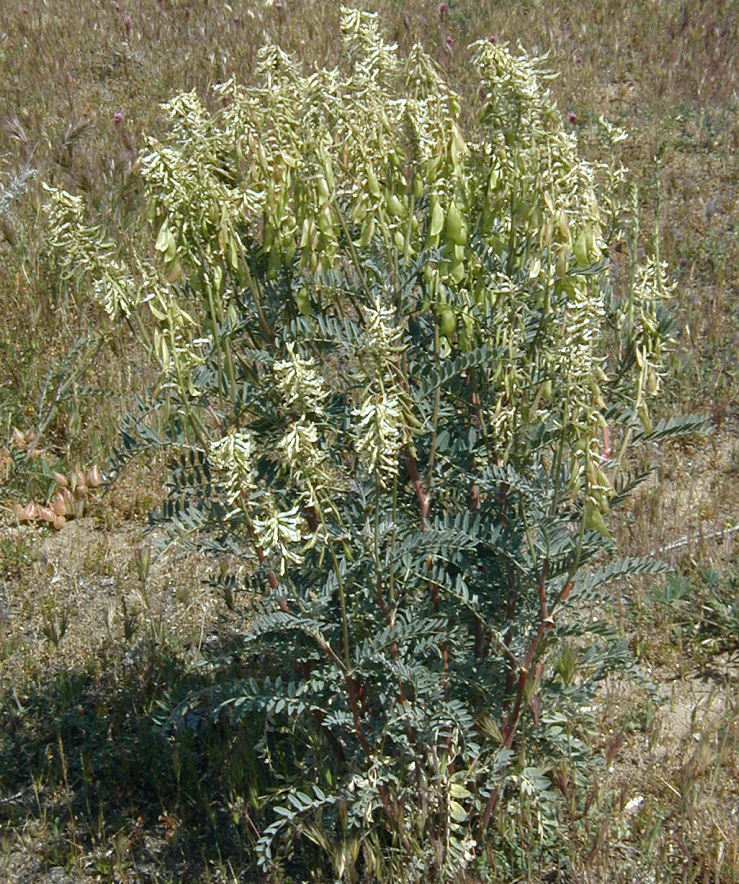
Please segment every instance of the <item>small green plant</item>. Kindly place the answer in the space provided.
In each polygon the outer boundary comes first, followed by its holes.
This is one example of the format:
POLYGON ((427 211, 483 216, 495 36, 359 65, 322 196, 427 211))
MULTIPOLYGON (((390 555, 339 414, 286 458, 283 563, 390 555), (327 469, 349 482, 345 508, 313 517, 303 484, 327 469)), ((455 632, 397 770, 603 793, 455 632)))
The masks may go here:
POLYGON ((403 60, 380 36, 374 16, 343 10, 344 67, 305 75, 291 57, 272 44, 259 54, 259 85, 246 89, 231 81, 215 88, 222 109, 211 114, 193 92, 177 96, 165 106, 172 128, 166 141, 150 140, 140 162, 157 260, 141 256, 117 264, 99 228, 85 223, 80 199, 58 190, 50 194, 51 241, 64 266, 84 274, 93 296, 110 317, 125 316, 157 358, 161 375, 144 418, 129 421, 123 431, 119 467, 144 449, 168 446, 173 452, 168 497, 159 513, 192 548, 239 562, 247 578, 222 573, 221 589, 232 608, 236 587, 250 590, 243 650, 254 677, 217 686, 210 701, 220 717, 261 723, 260 761, 272 777, 261 797, 256 859, 262 870, 300 875, 321 868, 338 879, 453 880, 469 871, 500 878, 505 870, 530 874, 557 850, 555 771, 575 781, 587 757, 587 705, 605 671, 626 665, 624 650, 593 621, 589 605, 606 584, 658 568, 651 560, 607 560, 613 549, 606 518, 640 480, 624 471, 629 447, 702 427, 699 419, 650 420, 649 402, 657 394, 670 325, 665 309, 671 290, 657 253, 632 266, 622 289, 612 286, 607 254, 626 230, 615 194, 602 218, 593 169, 582 160, 544 88, 537 62, 486 40, 473 46, 471 65, 479 84, 477 104, 466 108, 464 133, 459 99, 420 47, 403 60))

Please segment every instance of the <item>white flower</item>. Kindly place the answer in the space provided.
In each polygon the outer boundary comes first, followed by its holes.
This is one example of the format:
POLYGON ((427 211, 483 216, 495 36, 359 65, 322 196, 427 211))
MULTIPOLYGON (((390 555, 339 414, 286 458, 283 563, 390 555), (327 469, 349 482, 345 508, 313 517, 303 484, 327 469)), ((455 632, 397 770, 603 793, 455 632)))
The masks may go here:
POLYGON ((303 415, 299 420, 291 425, 277 445, 277 453, 282 467, 291 477, 294 482, 302 490, 306 505, 313 507, 317 505, 316 491, 325 484, 328 478, 323 467, 325 460, 325 454, 318 446, 318 431, 315 425, 303 415))
POLYGON ((251 434, 245 431, 236 430, 232 428, 223 438, 211 444, 209 451, 209 458, 214 467, 223 473, 226 486, 226 499, 230 506, 234 506, 238 502, 244 502, 256 488, 256 478, 252 462, 253 438, 251 434))
POLYGON ((263 519, 256 519, 253 524, 258 545, 266 556, 276 551, 280 558, 279 574, 284 575, 287 562, 297 565, 302 562, 302 555, 293 547, 302 543, 304 536, 302 529, 302 519, 299 510, 297 505, 290 510, 283 512, 274 509, 263 519))
POLYGON ((357 428, 357 449, 362 463, 370 473, 377 473, 381 485, 385 488, 398 472, 398 457, 404 440, 404 422, 400 397, 396 394, 383 392, 379 393, 370 393, 353 413, 359 420, 357 428))
POLYGON ((302 358, 295 350, 295 344, 291 342, 287 344, 289 359, 282 361, 275 361, 274 366, 275 381, 285 407, 305 413, 318 411, 323 401, 327 398, 328 394, 323 378, 317 373, 314 360, 302 358))

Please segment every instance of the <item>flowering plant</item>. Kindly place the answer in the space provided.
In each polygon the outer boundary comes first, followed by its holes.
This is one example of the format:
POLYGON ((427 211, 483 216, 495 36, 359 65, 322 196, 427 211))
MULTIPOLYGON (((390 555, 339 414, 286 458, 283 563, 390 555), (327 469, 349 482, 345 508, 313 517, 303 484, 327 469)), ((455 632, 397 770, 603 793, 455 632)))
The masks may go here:
MULTIPOLYGON (((655 565, 632 559, 603 564, 612 547, 606 519, 637 481, 621 472, 628 444, 676 433, 687 424, 674 421, 651 426, 648 403, 656 393, 669 330, 662 305, 671 295, 663 266, 654 258, 635 268, 627 291, 612 290, 608 251, 624 230, 612 198, 607 221, 599 206, 595 169, 577 156, 576 143, 543 87, 537 62, 486 40, 471 48, 480 104, 467 109, 464 135, 459 99, 420 47, 402 61, 369 14, 343 10, 344 68, 304 75, 296 61, 272 44, 261 50, 257 87, 228 82, 216 87, 222 109, 211 114, 194 93, 179 95, 166 106, 172 129, 166 141, 150 140, 140 162, 159 263, 137 260, 138 282, 112 262, 99 229, 84 225, 76 200, 58 193, 52 201, 55 246, 95 281, 91 292, 107 310, 136 318, 160 365, 156 398, 166 439, 137 424, 144 442, 175 444, 183 450, 164 512, 192 545, 238 565, 238 581, 250 588, 243 652, 260 665, 251 681, 219 688, 219 714, 263 721, 264 739, 254 750, 272 775, 257 851, 263 869, 288 862, 297 844, 321 851, 337 877, 449 878, 494 862, 496 838, 506 838, 505 819, 534 819, 540 849, 557 824, 546 758, 570 759, 583 749, 583 712, 604 662, 584 664, 576 683, 563 683, 556 653, 569 636, 593 626, 581 611, 600 586, 655 565), (568 709, 578 723, 561 727, 568 709)), ((231 605, 236 579, 222 577, 231 605)))

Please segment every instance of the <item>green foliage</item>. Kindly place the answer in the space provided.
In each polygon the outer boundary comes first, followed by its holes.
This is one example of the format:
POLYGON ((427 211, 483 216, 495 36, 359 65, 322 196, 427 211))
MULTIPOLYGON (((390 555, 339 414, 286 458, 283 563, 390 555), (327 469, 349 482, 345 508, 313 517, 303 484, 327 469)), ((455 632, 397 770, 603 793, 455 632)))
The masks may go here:
POLYGON ((166 141, 151 140, 140 160, 158 262, 132 258, 129 271, 114 262, 100 229, 86 224, 74 197, 52 195, 52 244, 62 251, 62 266, 85 274, 93 296, 110 315, 126 314, 150 343, 161 370, 149 424, 127 426, 119 462, 149 446, 175 448, 169 496, 160 513, 191 545, 239 563, 238 577, 224 568, 219 583, 229 606, 242 582, 251 592, 243 652, 255 676, 219 686, 212 701, 220 716, 261 723, 260 761, 270 773, 256 853, 261 869, 299 874, 322 867, 338 879, 454 880, 468 870, 499 879, 506 866, 528 872, 555 849, 557 821, 553 766, 585 764, 588 705, 605 671, 626 665, 623 649, 585 615, 589 601, 613 581, 657 568, 635 558, 604 565, 612 546, 606 516, 638 480, 618 472, 631 441, 658 440, 701 425, 695 420, 651 423, 648 403, 657 393, 669 328, 663 306, 671 292, 658 257, 633 267, 626 291, 612 289, 607 256, 621 231, 618 204, 609 196, 607 227, 599 209, 593 169, 582 161, 542 83, 536 62, 487 41, 474 45, 471 65, 480 87, 480 104, 466 109, 463 135, 459 100, 418 46, 403 61, 379 35, 374 16, 343 11, 344 68, 305 75, 293 59, 271 44, 260 52, 258 86, 219 85, 220 111, 211 114, 194 93, 179 95, 165 106, 172 128, 166 141))

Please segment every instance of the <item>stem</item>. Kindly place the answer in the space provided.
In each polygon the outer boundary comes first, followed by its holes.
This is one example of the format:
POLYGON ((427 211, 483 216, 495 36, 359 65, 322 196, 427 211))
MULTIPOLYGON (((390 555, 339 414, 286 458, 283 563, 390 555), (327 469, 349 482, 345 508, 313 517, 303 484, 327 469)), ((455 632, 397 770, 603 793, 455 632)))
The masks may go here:
POLYGON ((419 504, 421 515, 421 521, 423 531, 427 527, 427 523, 429 510, 429 499, 424 489, 420 478, 415 460, 408 449, 406 447, 405 454, 407 468, 414 487, 419 504))
MULTIPOLYGON (((434 407, 432 419, 432 438, 427 469, 425 485, 428 493, 430 493, 433 473, 433 469, 436 451, 438 422, 440 405, 441 387, 442 386, 438 385, 435 394, 434 407)), ((439 372, 440 354, 440 345, 439 324, 437 320, 434 324, 434 354, 435 366, 437 373, 439 372)))
MULTIPOLYGON (((538 588, 540 607, 540 621, 535 635, 530 645, 523 663, 519 670, 516 695, 513 707, 507 717, 501 733, 504 747, 510 750, 520 719, 522 704, 529 675, 538 650, 541 643, 553 624, 547 612, 546 593, 546 579, 548 568, 548 563, 544 563, 538 584, 538 588)), ((499 788, 495 787, 489 797, 480 825, 481 831, 486 831, 499 797, 499 788)))
POLYGON ((260 327, 264 335, 267 342, 271 344, 275 344, 275 336, 266 319, 263 310, 260 297, 259 288, 250 271, 247 264, 245 270, 247 280, 254 302, 258 317, 260 327))

